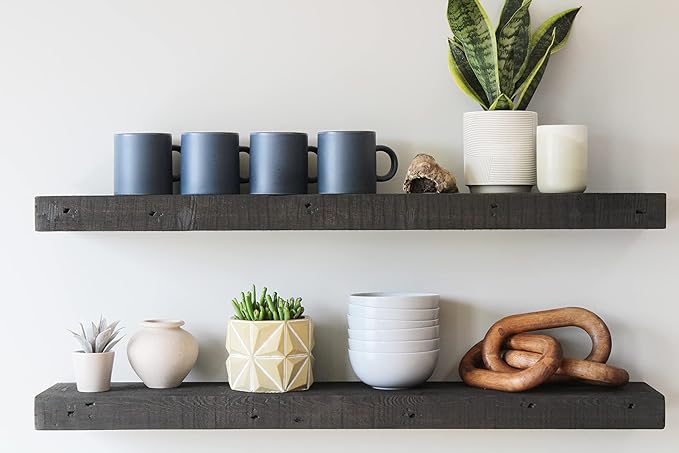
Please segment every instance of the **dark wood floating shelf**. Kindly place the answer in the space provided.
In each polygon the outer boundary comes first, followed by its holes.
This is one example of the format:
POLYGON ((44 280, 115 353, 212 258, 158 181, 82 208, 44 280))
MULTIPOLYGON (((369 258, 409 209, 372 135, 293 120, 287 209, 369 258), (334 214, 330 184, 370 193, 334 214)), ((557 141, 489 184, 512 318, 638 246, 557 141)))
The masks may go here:
POLYGON ((625 193, 547 194, 528 193, 524 194, 393 194, 349 195, 300 195, 278 196, 235 195, 180 196, 176 195, 142 196, 39 196, 35 200, 35 231, 184 231, 229 230, 429 230, 518 229, 664 229, 666 225, 666 194, 625 193))
POLYGON ((317 383, 307 392, 280 394, 251 394, 232 391, 226 383, 187 383, 176 389, 162 390, 148 389, 141 384, 114 384, 110 392, 96 394, 78 393, 74 384, 57 384, 35 397, 35 427, 40 430, 232 429, 663 429, 665 425, 665 405, 663 395, 644 383, 632 383, 617 389, 581 384, 546 386, 527 392, 514 394, 471 388, 461 383, 431 383, 419 388, 401 391, 376 391, 360 383, 317 383))

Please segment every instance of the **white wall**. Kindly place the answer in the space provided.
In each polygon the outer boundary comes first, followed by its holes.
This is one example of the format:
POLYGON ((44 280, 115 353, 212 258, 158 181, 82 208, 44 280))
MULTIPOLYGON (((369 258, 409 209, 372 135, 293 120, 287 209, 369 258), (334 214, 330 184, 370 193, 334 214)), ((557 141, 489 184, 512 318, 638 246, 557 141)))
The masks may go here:
MULTIPOLYGON (((0 5, 0 128, 2 132, 0 269, 2 309, 2 409, 0 413, 0 450, 9 452, 93 450, 104 452, 261 450, 293 451, 298 443, 317 451, 360 451, 378 445, 393 453, 427 449, 551 451, 675 451, 679 437, 676 285, 679 244, 676 222, 679 163, 675 93, 679 77, 677 3, 664 0, 586 0, 567 48, 554 58, 533 105, 544 123, 586 123, 591 131, 591 189, 595 191, 660 191, 669 193, 669 227, 666 231, 201 233, 143 234, 38 234, 33 231, 33 197, 38 194, 104 194, 112 192, 112 135, 119 131, 235 130, 244 136, 254 130, 376 129, 382 142, 397 148, 402 164, 398 179, 380 187, 381 192, 398 192, 408 161, 418 152, 432 153, 461 178, 461 114, 477 108, 456 89, 447 72, 445 0, 265 0, 181 1, 1 0, 0 5), (122 319, 131 333, 142 318, 167 316, 183 318, 202 344, 200 360, 190 379, 224 381, 224 325, 231 312, 229 297, 253 281, 302 297, 318 323, 317 374, 320 380, 353 379, 344 348, 346 297, 358 290, 422 290, 439 292, 444 297, 444 350, 436 378, 457 380, 456 365, 463 352, 498 318, 507 314, 575 304, 591 308, 608 321, 614 336, 612 363, 629 369, 634 380, 646 380, 667 395, 668 428, 661 432, 306 432, 34 433, 32 396, 58 381, 73 381, 69 354, 76 345, 63 329, 100 314, 122 319)), ((534 22, 575 4, 575 0, 534 1, 534 22)), ((113 380, 136 379, 119 345, 113 380)), ((584 354, 587 339, 580 333, 565 335, 573 353, 584 354)), ((485 0, 494 16, 500 0, 485 0)))

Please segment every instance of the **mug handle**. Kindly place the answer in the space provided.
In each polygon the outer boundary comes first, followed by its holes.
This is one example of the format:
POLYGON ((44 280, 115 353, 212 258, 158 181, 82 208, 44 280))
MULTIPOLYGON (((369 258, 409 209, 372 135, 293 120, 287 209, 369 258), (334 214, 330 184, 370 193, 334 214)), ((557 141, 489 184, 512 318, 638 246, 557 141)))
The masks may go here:
MULTIPOLYGON (((176 152, 181 153, 181 146, 172 144, 172 152, 176 152)), ((180 176, 174 176, 173 174, 173 182, 179 182, 180 180, 180 176)))
MULTIPOLYGON (((239 153, 244 153, 249 155, 250 153, 250 148, 245 146, 239 146, 239 153)), ((244 178, 239 175, 240 181, 240 183, 249 183, 249 176, 245 178, 244 178)))
MULTIPOLYGON (((318 148, 315 146, 309 146, 308 148, 308 152, 316 154, 318 157, 318 148)), ((316 183, 318 182, 318 178, 317 176, 315 177, 309 177, 308 180, 309 183, 316 183)))
POLYGON ((393 178, 396 174, 398 169, 398 159, 396 153, 390 148, 384 145, 378 145, 376 148, 376 152, 385 152, 389 157, 391 161, 391 165, 390 169, 386 175, 381 176, 377 174, 377 182, 384 182, 388 181, 393 178))

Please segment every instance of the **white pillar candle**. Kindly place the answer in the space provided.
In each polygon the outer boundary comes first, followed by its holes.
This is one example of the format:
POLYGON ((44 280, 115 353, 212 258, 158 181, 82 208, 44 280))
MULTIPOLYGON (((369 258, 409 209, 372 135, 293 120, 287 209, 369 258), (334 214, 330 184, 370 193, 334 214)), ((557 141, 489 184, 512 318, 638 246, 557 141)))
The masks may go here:
POLYGON ((549 125, 537 127, 537 181, 539 191, 543 193, 580 193, 585 191, 587 187, 588 155, 588 131, 586 126, 576 125, 549 125))

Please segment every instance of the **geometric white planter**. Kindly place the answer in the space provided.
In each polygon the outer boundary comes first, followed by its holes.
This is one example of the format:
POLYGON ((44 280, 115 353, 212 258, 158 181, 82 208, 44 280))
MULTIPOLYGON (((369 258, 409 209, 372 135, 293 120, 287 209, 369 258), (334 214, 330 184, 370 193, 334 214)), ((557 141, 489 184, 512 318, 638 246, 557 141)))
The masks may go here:
POLYGON ((528 192, 537 184, 536 165, 536 132, 538 121, 537 112, 521 111, 479 111, 464 113, 464 127, 463 127, 465 183, 469 187, 471 192, 478 193, 528 192))
POLYGON ((105 392, 110 390, 111 375, 114 358, 114 351, 110 351, 103 353, 94 353, 74 352, 72 356, 77 389, 80 392, 94 393, 95 392, 105 392))

